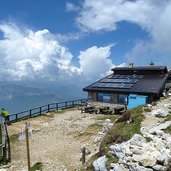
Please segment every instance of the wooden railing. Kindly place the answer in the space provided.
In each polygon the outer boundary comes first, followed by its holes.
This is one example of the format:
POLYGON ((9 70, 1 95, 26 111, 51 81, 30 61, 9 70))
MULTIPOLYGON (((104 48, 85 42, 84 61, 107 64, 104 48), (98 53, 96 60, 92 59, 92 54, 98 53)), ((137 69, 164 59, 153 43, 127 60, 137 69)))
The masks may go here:
POLYGON ((48 112, 51 112, 65 109, 75 107, 75 106, 88 101, 88 99, 82 99, 78 100, 68 101, 63 102, 53 103, 38 107, 34 108, 21 112, 13 114, 12 113, 9 117, 9 120, 12 122, 17 122, 19 120, 33 117, 38 116, 44 114, 48 112))

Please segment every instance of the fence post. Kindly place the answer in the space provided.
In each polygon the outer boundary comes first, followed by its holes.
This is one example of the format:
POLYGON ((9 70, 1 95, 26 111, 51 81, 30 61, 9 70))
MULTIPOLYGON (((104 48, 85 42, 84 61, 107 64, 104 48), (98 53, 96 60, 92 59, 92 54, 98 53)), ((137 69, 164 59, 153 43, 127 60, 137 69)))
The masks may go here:
POLYGON ((31 116, 32 110, 30 110, 29 113, 30 119, 32 115, 31 116))
POLYGON ((56 103, 56 109, 58 112, 58 103, 56 103))
POLYGON ((85 162, 86 149, 86 147, 84 145, 82 148, 82 164, 86 163, 85 162))
POLYGON ((48 111, 46 112, 50 112, 50 105, 48 103, 48 111))
POLYGON ((67 102, 65 102, 65 108, 67 108, 67 102))
POLYGON ((10 139, 8 134, 7 125, 5 123, 5 128, 6 136, 8 147, 8 162, 11 162, 11 152, 10 139))
POLYGON ((41 111, 42 107, 40 107, 40 116, 42 111, 42 109, 41 111))
POLYGON ((18 119, 18 114, 16 114, 16 123, 18 119))
POLYGON ((72 101, 72 107, 74 107, 74 101, 72 101))

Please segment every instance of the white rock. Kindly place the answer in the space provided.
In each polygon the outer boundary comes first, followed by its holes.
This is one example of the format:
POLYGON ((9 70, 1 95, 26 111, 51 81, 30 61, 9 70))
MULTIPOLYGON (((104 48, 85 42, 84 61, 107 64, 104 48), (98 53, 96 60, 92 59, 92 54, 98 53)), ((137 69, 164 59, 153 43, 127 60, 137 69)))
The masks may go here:
POLYGON ((103 156, 99 158, 93 162, 93 166, 95 171, 107 171, 106 166, 106 162, 107 160, 105 156, 103 156))
POLYGON ((161 171, 163 166, 162 165, 158 165, 158 164, 152 167, 152 168, 157 171, 161 171))
POLYGON ((110 119, 106 119, 106 123, 111 123, 111 120, 110 119))
POLYGON ((127 156, 131 156, 133 153, 130 149, 129 145, 128 147, 127 145, 125 149, 125 153, 127 156))
POLYGON ((150 166, 151 167, 155 165, 156 163, 156 158, 155 158, 152 156, 148 154, 142 154, 144 155, 139 155, 135 157, 134 155, 134 160, 142 164, 142 166, 146 167, 150 166))
POLYGON ((149 133, 153 134, 154 133, 159 132, 157 131, 162 130, 167 128, 171 125, 171 121, 166 121, 166 122, 155 127, 149 130, 149 133))
POLYGON ((138 134, 134 134, 133 136, 129 141, 129 143, 133 145, 142 146, 142 143, 146 143, 146 139, 140 135, 138 134))
POLYGON ((161 107, 151 111, 150 114, 152 114, 154 116, 165 117, 169 114, 168 109, 163 108, 163 106, 161 106, 161 107))

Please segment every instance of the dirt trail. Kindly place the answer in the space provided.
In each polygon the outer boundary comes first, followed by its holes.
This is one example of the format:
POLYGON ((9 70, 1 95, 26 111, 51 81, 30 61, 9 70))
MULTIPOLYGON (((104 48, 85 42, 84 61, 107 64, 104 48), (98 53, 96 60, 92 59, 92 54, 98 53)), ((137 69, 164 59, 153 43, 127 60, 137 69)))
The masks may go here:
MULTIPOLYGON (((93 124, 96 125, 102 121, 98 119, 102 115, 88 114, 82 114, 79 110, 73 109, 75 110, 70 110, 62 113, 54 114, 48 114, 40 117, 32 118, 27 120, 31 123, 31 129, 34 131, 30 139, 30 145, 31 163, 32 165, 38 162, 43 162, 43 171, 73 171, 77 169, 81 164, 80 158, 81 156, 80 149, 83 144, 89 144, 89 148, 92 153, 94 153, 97 147, 93 142, 93 138, 100 130, 102 126, 95 127, 92 133, 89 133, 86 135, 86 131, 89 126, 93 124), (81 132, 84 135, 85 132, 85 136, 81 136, 81 132)), ((13 134, 19 134, 24 128, 25 121, 15 123, 8 127, 8 131, 10 135, 13 135, 12 142, 12 161, 11 166, 7 171, 23 171, 27 170, 26 155, 26 149, 25 140, 21 141, 15 140, 19 137, 13 134)))

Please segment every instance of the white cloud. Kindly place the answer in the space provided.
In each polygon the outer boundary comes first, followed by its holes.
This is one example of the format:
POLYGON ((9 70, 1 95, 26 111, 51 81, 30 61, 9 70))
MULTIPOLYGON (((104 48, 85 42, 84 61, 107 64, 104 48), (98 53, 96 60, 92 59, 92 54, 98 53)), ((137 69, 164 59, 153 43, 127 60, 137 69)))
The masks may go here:
POLYGON ((0 24, 0 31, 4 33, 4 39, 0 40, 0 52, 1 68, 0 73, 3 79, 16 80, 28 79, 45 78, 52 80, 60 77, 59 73, 75 74, 80 75, 80 70, 76 67, 71 64, 71 61, 73 57, 66 47, 60 45, 59 41, 47 30, 42 30, 35 32, 28 29, 20 30, 16 25, 12 24, 0 24))
POLYGON ((7 23, 9 24, 0 24, 0 30, 4 36, 0 41, 0 63, 1 67, 0 74, 1 76, 0 81, 5 80, 34 80, 38 81, 40 80, 55 81, 61 84, 62 82, 66 85, 66 81, 71 82, 86 81, 93 81, 106 74, 110 72, 111 68, 115 66, 110 59, 112 44, 104 47, 98 47, 94 46, 84 50, 80 52, 79 56, 77 58, 79 66, 74 66, 72 63, 73 56, 66 47, 62 46, 56 35, 51 34, 48 30, 40 30, 35 32, 27 28, 22 29, 13 24, 7 23))
MULTIPOLYGON (((136 45, 126 56, 132 56, 132 60, 136 61, 140 59, 139 57, 143 55, 150 55, 157 56, 162 55, 165 61, 171 61, 169 55, 171 52, 171 36, 170 32, 171 28, 171 22, 168 21, 171 17, 171 0, 137 0, 133 1, 125 0, 97 0, 99 1, 93 0, 85 0, 82 5, 82 9, 78 15, 76 19, 77 23, 82 30, 87 31, 113 31, 117 29, 117 23, 123 21, 127 21, 131 23, 135 23, 142 27, 149 35, 150 41, 138 41, 136 45)), ((145 57, 144 59, 150 59, 145 57)))
POLYGON ((81 9, 79 7, 70 2, 67 2, 66 4, 66 8, 68 12, 71 11, 79 11, 81 9))
POLYGON ((111 49, 112 45, 108 45, 110 46, 103 47, 99 47, 99 48, 95 46, 91 47, 84 51, 81 51, 79 56, 80 64, 80 69, 82 70, 83 74, 84 77, 88 79, 96 79, 100 76, 104 75, 109 72, 114 65, 109 57, 110 57, 111 53, 111 49))
POLYGON ((144 27, 150 27, 149 17, 151 17, 151 14, 156 14, 156 5, 150 2, 153 2, 150 0, 149 1, 143 0, 132 1, 124 0, 114 0, 116 1, 110 0, 100 0, 98 1, 94 0, 88 1, 90 0, 85 0, 83 4, 82 9, 77 18, 77 21, 81 28, 82 28, 93 31, 107 30, 115 30, 117 26, 117 22, 119 22, 125 20, 132 22, 138 23, 140 25, 144 27))

